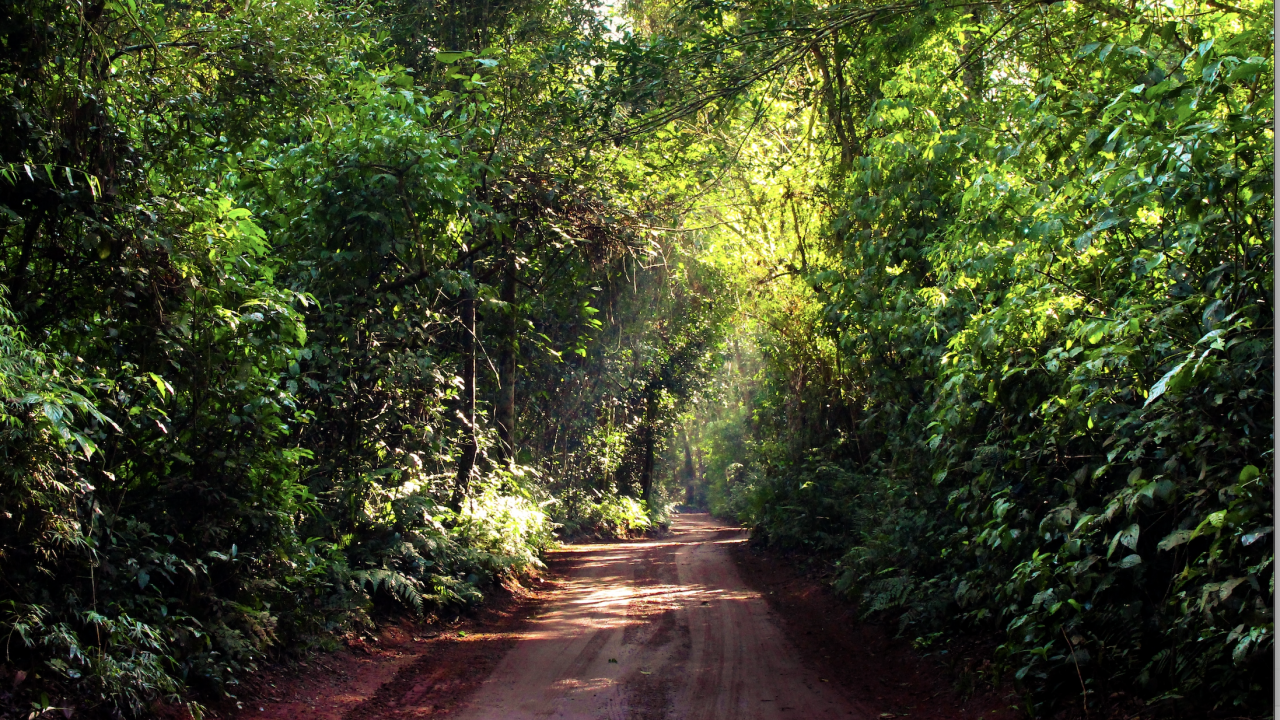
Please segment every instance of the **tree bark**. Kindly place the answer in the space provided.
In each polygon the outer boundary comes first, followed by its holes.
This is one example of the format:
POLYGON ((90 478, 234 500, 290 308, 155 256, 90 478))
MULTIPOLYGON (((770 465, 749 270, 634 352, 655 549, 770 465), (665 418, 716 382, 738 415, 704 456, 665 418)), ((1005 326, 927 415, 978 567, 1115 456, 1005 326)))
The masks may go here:
POLYGON ((517 280, 517 270, 514 250, 510 238, 503 242, 504 264, 500 296, 505 305, 499 352, 499 395, 496 411, 496 422, 498 426, 500 443, 499 452, 502 459, 508 463, 514 462, 516 450, 515 443, 515 391, 518 349, 518 330, 515 304, 517 280))
POLYGON ((686 495, 685 504, 692 507, 695 494, 695 487, 697 475, 694 463, 687 427, 683 430, 683 440, 685 459, 686 487, 686 495))
POLYGON ((44 214, 38 212, 29 218, 24 229, 20 257, 15 268, 6 268, 11 278, 10 285, 11 290, 10 299, 11 306, 17 308, 21 311, 26 303, 27 269, 30 262, 35 239, 45 218, 44 214))
POLYGON ((644 453, 641 474, 641 486, 642 500, 649 506, 652 496, 652 488, 654 464, 654 448, 655 444, 654 431, 654 425, 656 417, 656 399, 651 392, 646 398, 646 403, 644 427, 644 453))
POLYGON ((841 149, 841 169, 847 169, 855 153, 853 144, 852 129, 846 127, 844 114, 845 102, 842 70, 843 60, 839 55, 839 38, 833 38, 835 63, 834 68, 830 65, 819 44, 815 43, 811 48, 811 52, 817 61, 818 67, 823 79, 823 91, 826 96, 829 119, 841 149))

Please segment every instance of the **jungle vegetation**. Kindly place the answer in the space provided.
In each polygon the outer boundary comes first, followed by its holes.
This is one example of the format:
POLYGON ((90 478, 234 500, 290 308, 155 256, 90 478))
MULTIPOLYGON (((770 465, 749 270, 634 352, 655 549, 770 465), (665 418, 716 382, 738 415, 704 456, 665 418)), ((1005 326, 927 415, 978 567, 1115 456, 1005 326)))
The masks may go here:
POLYGON ((836 564, 838 590, 930 652, 959 632, 998 638, 989 679, 1013 678, 1031 714, 1094 709, 1115 693, 1260 715, 1269 711, 1273 642, 1273 8, 1260 0, 1077 0, 1018 2, 739 0, 597 4, 591 0, 10 0, 0 13, 0 507, 0 713, 144 717, 161 705, 184 705, 197 716, 264 664, 327 649, 400 613, 428 615, 480 603, 496 579, 533 568, 559 537, 627 534, 665 523, 677 503, 739 519, 764 541, 836 564))

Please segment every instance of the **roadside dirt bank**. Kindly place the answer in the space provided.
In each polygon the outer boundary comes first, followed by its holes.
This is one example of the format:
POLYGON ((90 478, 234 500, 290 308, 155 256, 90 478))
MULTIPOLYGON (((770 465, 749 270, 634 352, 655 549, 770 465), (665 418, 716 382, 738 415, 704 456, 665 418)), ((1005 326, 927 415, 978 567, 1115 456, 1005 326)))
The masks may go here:
MULTIPOLYGON (((807 557, 741 543, 730 550, 746 584, 766 598, 805 661, 842 668, 838 675, 847 693, 873 701, 882 718, 922 718, 930 720, 1026 720, 1019 696, 1007 682, 1000 689, 991 688, 991 657, 998 642, 997 638, 962 638, 940 653, 923 656, 904 639, 895 637, 896 627, 860 620, 855 604, 837 596, 830 585, 829 569, 820 567, 807 557)), ((1212 708, 1175 699, 1148 705, 1132 693, 1113 688, 1085 714, 1077 696, 1065 698, 1037 720, 1266 720, 1270 716, 1242 715, 1230 708, 1212 708)))
POLYGON ((519 629, 544 600, 557 592, 556 570, 552 568, 548 578, 527 578, 524 584, 510 583, 492 590, 487 603, 471 614, 428 624, 408 621, 381 627, 375 642, 357 641, 336 652, 319 654, 294 667, 280 666, 263 671, 240 688, 237 699, 214 708, 213 716, 221 718, 276 720, 353 720, 384 717, 405 699, 429 714, 445 714, 471 693, 515 643, 519 629))
POLYGON ((930 720, 1013 720, 1026 714, 1012 708, 1019 700, 1009 688, 1002 692, 985 689, 969 694, 960 692, 982 668, 981 653, 966 653, 956 659, 954 672, 935 657, 923 657, 905 640, 894 637, 893 629, 859 619, 856 605, 837 596, 819 572, 812 571, 806 558, 743 544, 735 545, 730 552, 746 584, 765 598, 806 663, 827 670, 845 692, 873 704, 879 718, 922 718, 930 720))

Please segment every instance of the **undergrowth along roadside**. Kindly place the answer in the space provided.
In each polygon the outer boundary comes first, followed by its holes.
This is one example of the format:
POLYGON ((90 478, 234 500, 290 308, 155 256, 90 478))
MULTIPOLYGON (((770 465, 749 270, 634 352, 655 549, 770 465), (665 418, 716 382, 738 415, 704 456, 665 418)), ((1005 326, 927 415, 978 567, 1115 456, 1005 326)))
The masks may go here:
POLYGON ((560 524, 624 533, 651 521, 644 509, 667 502, 654 463, 673 418, 704 381, 720 338, 719 276, 669 239, 642 230, 666 201, 637 192, 631 175, 592 158, 589 139, 606 109, 597 93, 577 94, 610 29, 590 4, 532 2, 425 9, 392 0, 362 3, 286 0, 234 4, 23 0, 0 7, 0 449, 0 715, 145 717, 161 705, 183 705, 196 716, 267 662, 334 647, 338 637, 399 613, 422 614, 479 604, 491 583, 537 565, 560 524), (559 502, 564 489, 590 488, 589 504, 559 502))
POLYGON ((320 647, 377 616, 480 603, 486 583, 534 564, 557 531, 626 534, 662 520, 674 502, 738 516, 773 543, 841 556, 842 588, 925 644, 957 627, 999 636, 998 670, 1013 673, 1040 714, 1078 702, 1086 714, 1113 693, 1255 715, 1264 708, 1274 638, 1273 465, 1273 8, 1262 2, 839 3, 776 2, 593 4, 585 0, 466 2, 280 0, 176 5, 135 0, 19 0, 0 7, 0 568, 1 702, 8 713, 144 716, 154 705, 228 696, 263 660, 320 647))
POLYGON ((959 631, 999 637, 993 668, 1018 682, 1036 715, 1097 710, 1119 692, 1159 707, 1258 717, 1270 712, 1274 627, 1273 148, 1271 7, 1131 4, 1120 15, 1108 5, 1071 3, 933 9, 832 31, 804 61, 815 72, 776 101, 759 144, 743 148, 742 193, 754 193, 751 205, 708 212, 701 220, 770 228, 770 237, 743 266, 745 318, 714 400, 698 405, 686 426, 701 462, 712 509, 748 524, 768 543, 841 558, 839 588, 925 647, 959 631), (824 131, 827 151, 802 144, 816 126, 824 131))

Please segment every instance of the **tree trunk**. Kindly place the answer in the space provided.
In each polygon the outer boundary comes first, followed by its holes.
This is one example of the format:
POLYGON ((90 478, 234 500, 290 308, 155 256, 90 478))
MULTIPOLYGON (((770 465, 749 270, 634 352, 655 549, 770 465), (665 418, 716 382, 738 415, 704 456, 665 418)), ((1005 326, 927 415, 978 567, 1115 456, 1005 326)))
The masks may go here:
POLYGON ((646 405, 644 427, 644 452, 641 476, 641 487, 642 499, 648 507, 651 500, 654 464, 654 427, 656 412, 656 399, 651 392, 646 399, 646 405))
POLYGON ((841 149, 841 169, 846 170, 855 154, 853 132, 852 128, 846 127, 844 110, 846 105, 844 94, 843 61, 839 49, 839 37, 833 39, 834 66, 830 65, 819 44, 815 43, 811 48, 811 52, 817 61, 819 71, 823 78, 823 91, 826 97, 829 120, 841 149))
MULTIPOLYGON (((463 287, 461 299, 461 319, 464 330, 464 350, 461 371, 464 385, 462 393, 460 410, 465 436, 455 484, 454 509, 460 509, 467 498, 478 451, 476 420, 476 327, 475 286, 471 285, 463 287)), ((469 258, 465 265, 468 282, 472 282, 472 263, 469 258)))
POLYGON ((687 427, 683 431, 683 440, 685 459, 686 489, 686 497, 685 504, 692 507, 695 496, 695 487, 697 475, 694 463, 687 427))
POLYGON ((499 396, 496 409, 496 422, 499 431, 500 445, 498 449, 501 458, 508 463, 514 462, 516 452, 515 443, 515 391, 518 349, 518 329, 515 305, 516 295, 516 262, 511 240, 507 239, 504 243, 504 265, 500 299, 505 303, 499 359, 499 396))

